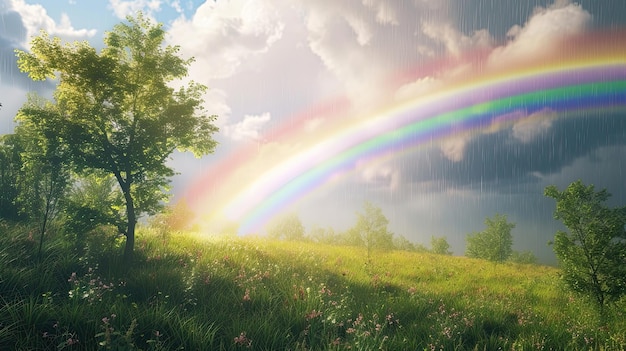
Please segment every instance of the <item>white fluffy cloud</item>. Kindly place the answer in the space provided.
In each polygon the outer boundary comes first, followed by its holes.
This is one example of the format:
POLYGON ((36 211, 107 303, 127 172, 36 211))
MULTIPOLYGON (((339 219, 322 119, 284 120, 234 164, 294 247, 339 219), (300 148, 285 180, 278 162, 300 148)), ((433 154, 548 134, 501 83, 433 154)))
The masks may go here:
POLYGON ((224 127, 224 133, 232 139, 236 141, 259 141, 261 136, 261 130, 271 119, 271 114, 267 112, 260 115, 246 115, 242 121, 224 127))
POLYGON ((567 0, 557 0, 554 4, 546 8, 540 7, 536 8, 534 13, 524 26, 515 25, 509 31, 507 35, 510 39, 507 44, 494 50, 490 58, 490 63, 496 65, 501 63, 508 64, 516 60, 523 60, 530 55, 535 55, 550 52, 552 42, 566 36, 576 34, 585 30, 591 22, 591 15, 579 5, 567 0))
POLYGON ((204 80, 228 78, 235 74, 242 64, 253 56, 265 53, 282 36, 284 27, 277 8, 266 1, 243 0, 213 2, 208 1, 199 7, 191 19, 181 17, 172 23, 169 33, 172 42, 181 46, 185 56, 194 56, 197 60, 196 66, 201 67, 199 73, 204 80))
POLYGON ((155 12, 159 11, 161 7, 162 1, 160 0, 109 0, 109 6, 113 11, 116 16, 121 19, 127 18, 126 16, 135 14, 139 11, 146 11, 146 14, 150 16, 155 12))
POLYGON ((320 58, 327 69, 342 83, 347 94, 356 106, 360 106, 366 110, 378 104, 388 102, 393 95, 386 82, 390 75, 406 68, 407 61, 416 64, 438 50, 441 44, 421 32, 420 23, 427 20, 445 19, 445 14, 434 2, 388 1, 379 0, 347 1, 321 0, 313 2, 301 1, 302 6, 306 7, 309 48, 320 58))
POLYGON ((424 21, 422 26, 424 34, 436 41, 443 43, 448 53, 457 56, 461 54, 462 52, 478 48, 487 48, 492 47, 493 39, 487 30, 482 29, 475 32, 470 36, 466 35, 459 30, 450 22, 430 21, 424 21))

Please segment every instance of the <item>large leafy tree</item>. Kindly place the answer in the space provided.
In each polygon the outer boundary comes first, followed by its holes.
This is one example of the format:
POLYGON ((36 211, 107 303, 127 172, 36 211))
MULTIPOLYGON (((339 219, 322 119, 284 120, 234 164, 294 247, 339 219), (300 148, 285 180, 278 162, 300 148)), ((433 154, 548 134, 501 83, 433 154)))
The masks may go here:
MULTIPOLYGON (((177 46, 164 46, 165 32, 160 24, 154 24, 140 14, 136 18, 128 17, 127 22, 116 25, 105 37, 105 47, 99 52, 84 41, 65 45, 57 38, 51 38, 44 32, 31 41, 31 52, 17 51, 19 68, 35 80, 59 79, 49 115, 36 122, 44 125, 43 129, 54 128, 58 133, 45 137, 57 139, 69 148, 69 161, 78 173, 106 172, 114 176, 124 197, 125 206, 126 236, 125 259, 131 258, 134 246, 136 221, 141 214, 155 212, 164 198, 168 180, 175 172, 165 163, 176 149, 192 151, 197 157, 212 152, 216 145, 211 135, 218 130, 213 123, 215 116, 206 116, 201 105, 205 86, 192 82, 178 89, 171 87, 172 82, 185 77, 192 60, 179 57, 177 46)), ((25 121, 41 113, 37 107, 26 106, 19 112, 25 121)))
POLYGON ((579 180, 572 183, 564 190, 560 191, 554 186, 548 186, 545 190, 545 195, 556 200, 556 210, 554 214, 555 219, 560 219, 570 232, 558 231, 553 242, 555 252, 561 266, 563 277, 568 286, 575 291, 591 296, 597 303, 601 311, 607 302, 616 300, 626 294, 626 207, 614 208, 608 208, 603 204, 611 195, 604 189, 596 192, 593 185, 586 186, 579 180))
POLYGON ((495 262, 503 262, 511 256, 512 252, 512 239, 511 230, 515 227, 515 223, 509 223, 505 215, 497 214, 492 218, 486 218, 485 223, 486 229, 481 232, 469 234, 467 237, 466 256, 471 257, 484 259, 495 262))
POLYGON ((373 250, 388 250, 393 248, 393 234, 387 228, 389 221, 383 213, 381 208, 376 206, 369 202, 365 202, 363 212, 357 213, 357 221, 354 227, 349 230, 358 237, 367 250, 367 257, 370 261, 373 250))

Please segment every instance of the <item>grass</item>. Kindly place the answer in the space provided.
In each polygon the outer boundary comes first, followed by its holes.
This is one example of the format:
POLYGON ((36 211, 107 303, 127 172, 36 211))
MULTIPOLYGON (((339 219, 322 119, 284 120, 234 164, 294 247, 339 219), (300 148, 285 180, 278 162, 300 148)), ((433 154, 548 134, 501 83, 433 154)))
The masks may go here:
POLYGON ((591 304, 584 298, 567 292, 560 283, 558 269, 537 265, 495 264, 481 260, 401 251, 376 252, 368 263, 364 249, 261 239, 202 237, 178 233, 164 235, 143 227, 138 236, 135 263, 125 268, 119 260, 123 244, 110 232, 102 230, 86 238, 87 247, 78 249, 61 237, 46 238, 43 262, 38 263, 34 255, 37 246, 26 228, 0 223, 0 349, 31 350, 331 350, 530 350, 569 349, 620 350, 626 348, 625 307, 623 303, 613 306, 606 325, 601 325, 591 304))

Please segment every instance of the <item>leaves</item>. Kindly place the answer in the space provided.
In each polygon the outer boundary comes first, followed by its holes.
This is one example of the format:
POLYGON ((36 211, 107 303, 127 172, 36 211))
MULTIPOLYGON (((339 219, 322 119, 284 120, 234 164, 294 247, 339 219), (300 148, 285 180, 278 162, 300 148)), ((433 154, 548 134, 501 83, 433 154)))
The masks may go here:
POLYGON ((485 220, 486 229, 482 232, 467 235, 467 243, 466 254, 468 257, 481 258, 496 262, 503 262, 511 256, 512 252, 512 238, 511 231, 516 225, 507 221, 506 215, 496 214, 493 219, 487 217, 485 220))
POLYGON ((33 79, 59 79, 53 102, 47 102, 48 107, 44 108, 40 105, 29 105, 20 110, 19 123, 39 123, 55 131, 44 135, 47 141, 56 140, 68 149, 63 160, 77 172, 85 174, 102 171, 115 177, 124 196, 128 223, 127 236, 131 246, 137 216, 143 213, 154 213, 160 209, 169 180, 174 172, 166 163, 174 150, 192 151, 196 156, 212 153, 217 144, 211 135, 219 130, 213 124, 216 117, 206 115, 202 106, 202 97, 207 87, 194 82, 176 90, 168 83, 186 76, 188 67, 192 60, 178 57, 178 47, 163 45, 165 34, 161 24, 154 24, 140 13, 136 18, 128 17, 127 22, 116 25, 105 37, 105 48, 98 52, 86 42, 62 44, 58 38, 51 38, 44 32, 31 42, 31 52, 17 51, 19 68, 33 79))
POLYGON ((625 230, 626 220, 626 207, 610 209, 602 204, 611 196, 605 189, 596 191, 593 185, 586 186, 579 180, 572 183, 564 190, 560 191, 554 186, 546 187, 544 195, 556 199, 556 210, 554 214, 555 219, 560 219, 570 232, 560 231, 556 233, 553 245, 562 270, 564 280, 572 290, 585 294, 594 298, 601 310, 606 302, 614 301, 626 294, 626 234, 625 230))

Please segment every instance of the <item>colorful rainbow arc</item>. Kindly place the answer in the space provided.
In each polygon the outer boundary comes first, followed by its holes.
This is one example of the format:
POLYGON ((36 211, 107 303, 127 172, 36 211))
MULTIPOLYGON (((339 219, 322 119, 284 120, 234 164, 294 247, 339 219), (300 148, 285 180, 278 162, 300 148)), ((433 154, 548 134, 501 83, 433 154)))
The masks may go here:
POLYGON ((372 158, 400 149, 406 150, 420 146, 423 141, 438 137, 444 137, 458 131, 472 130, 489 126, 502 116, 508 115, 515 119, 521 119, 545 108, 560 113, 565 113, 595 108, 626 108, 626 64, 621 56, 599 62, 574 62, 557 67, 548 67, 541 70, 515 72, 515 75, 503 76, 476 84, 469 84, 434 95, 407 101, 349 128, 328 135, 319 143, 267 171, 226 206, 223 211, 227 217, 241 219, 240 233, 247 233, 259 229, 268 219, 293 202, 323 184, 335 174, 352 170, 358 161, 365 158, 372 158))

